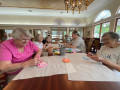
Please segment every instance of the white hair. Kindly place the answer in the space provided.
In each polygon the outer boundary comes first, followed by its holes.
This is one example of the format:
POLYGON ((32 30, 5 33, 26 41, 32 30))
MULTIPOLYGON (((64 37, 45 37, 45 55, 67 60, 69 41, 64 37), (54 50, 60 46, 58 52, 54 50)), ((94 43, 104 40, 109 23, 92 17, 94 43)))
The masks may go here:
POLYGON ((29 32, 30 31, 23 28, 14 28, 12 34, 13 39, 21 39, 21 37, 19 36, 23 35, 27 37, 33 38, 33 35, 29 32))
POLYGON ((42 37, 43 39, 43 35, 41 34, 37 34, 35 37, 35 41, 39 41, 42 37))

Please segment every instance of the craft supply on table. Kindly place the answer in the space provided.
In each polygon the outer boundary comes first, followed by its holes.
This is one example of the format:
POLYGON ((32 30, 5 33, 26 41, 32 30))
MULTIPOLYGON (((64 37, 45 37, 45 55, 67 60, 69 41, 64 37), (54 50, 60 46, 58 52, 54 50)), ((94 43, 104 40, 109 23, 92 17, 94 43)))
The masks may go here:
POLYGON ((63 62, 67 63, 71 62, 69 59, 65 58, 64 57, 63 62))
POLYGON ((91 60, 87 57, 81 57, 85 60, 91 60))
POLYGON ((42 68, 47 66, 47 63, 46 62, 42 62, 37 65, 39 66, 37 67, 42 68))

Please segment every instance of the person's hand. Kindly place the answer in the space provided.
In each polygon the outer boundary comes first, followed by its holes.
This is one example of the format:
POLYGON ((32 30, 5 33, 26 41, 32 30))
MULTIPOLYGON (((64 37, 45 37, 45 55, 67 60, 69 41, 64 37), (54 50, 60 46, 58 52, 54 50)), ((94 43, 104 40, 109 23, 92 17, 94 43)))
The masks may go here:
POLYGON ((23 63, 23 68, 33 66, 37 65, 43 61, 39 58, 33 58, 35 59, 30 59, 30 60, 23 63))
POLYGON ((89 51, 87 55, 88 57, 93 55, 94 54, 90 52, 89 51))
POLYGON ((93 60, 97 61, 98 62, 102 62, 104 59, 103 58, 98 56, 97 54, 95 55, 90 52, 86 55, 93 60))

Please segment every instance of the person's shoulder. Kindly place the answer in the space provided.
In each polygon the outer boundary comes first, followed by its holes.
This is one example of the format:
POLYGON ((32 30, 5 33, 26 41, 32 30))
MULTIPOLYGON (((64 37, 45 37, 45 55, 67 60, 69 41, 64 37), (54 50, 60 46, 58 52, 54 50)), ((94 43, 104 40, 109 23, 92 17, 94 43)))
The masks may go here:
POLYGON ((7 45, 13 43, 15 41, 12 39, 8 39, 10 40, 3 41, 2 44, 7 45))
POLYGON ((32 42, 35 44, 38 44, 38 42, 36 41, 32 42))
POLYGON ((105 49, 107 47, 104 45, 100 47, 102 48, 100 49, 105 49))

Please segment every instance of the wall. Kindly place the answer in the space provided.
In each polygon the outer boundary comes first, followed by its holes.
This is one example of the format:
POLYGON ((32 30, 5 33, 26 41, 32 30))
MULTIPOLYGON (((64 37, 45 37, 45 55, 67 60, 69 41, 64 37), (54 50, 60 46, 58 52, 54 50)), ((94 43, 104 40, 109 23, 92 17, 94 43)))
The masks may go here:
POLYGON ((0 24, 9 24, 24 25, 60 25, 58 24, 63 25, 72 25, 75 20, 79 20, 82 25, 86 23, 85 20, 87 19, 83 18, 79 18, 67 17, 56 17, 48 16, 50 17, 44 16, 20 16, 16 15, 18 16, 8 15, 0 15, 0 24))
MULTIPOLYGON (((90 37, 93 37, 93 33, 94 27, 95 24, 102 23, 106 21, 110 21, 110 27, 109 31, 114 31, 115 23, 117 17, 120 17, 120 13, 119 15, 116 15, 116 11, 117 11, 120 5, 120 0, 115 0, 115 1, 104 7, 92 15, 90 16, 86 19, 87 26, 86 30, 87 29, 85 33, 87 33, 90 29, 90 35, 91 33, 90 37), (102 20, 96 23, 94 23, 94 21, 98 14, 102 11, 104 10, 110 10, 111 14, 111 17, 104 20, 102 20)), ((87 36, 86 35, 86 37, 87 37, 87 36)))

